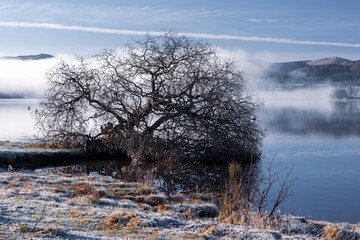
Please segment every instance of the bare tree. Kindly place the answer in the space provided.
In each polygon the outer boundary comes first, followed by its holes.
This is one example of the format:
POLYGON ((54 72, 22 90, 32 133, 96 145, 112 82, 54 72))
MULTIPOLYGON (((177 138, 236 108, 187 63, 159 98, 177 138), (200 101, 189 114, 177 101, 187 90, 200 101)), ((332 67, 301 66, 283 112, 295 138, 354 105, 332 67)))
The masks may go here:
POLYGON ((250 157, 252 147, 260 145, 264 132, 254 117, 262 104, 253 100, 245 87, 245 82, 234 61, 224 59, 218 56, 214 47, 206 43, 167 32, 160 36, 148 36, 131 44, 118 51, 104 51, 91 61, 80 60, 76 63, 62 62, 48 73, 49 88, 40 104, 36 118, 41 137, 50 141, 81 144, 100 138, 106 151, 120 151, 132 157, 143 158, 162 158, 170 156, 182 159, 237 160, 250 157))

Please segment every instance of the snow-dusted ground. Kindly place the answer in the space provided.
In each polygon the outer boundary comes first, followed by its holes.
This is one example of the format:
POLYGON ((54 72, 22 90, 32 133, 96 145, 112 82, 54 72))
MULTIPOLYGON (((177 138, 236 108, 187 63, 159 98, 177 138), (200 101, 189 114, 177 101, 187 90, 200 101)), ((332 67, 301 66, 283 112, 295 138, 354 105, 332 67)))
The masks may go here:
POLYGON ((250 226, 224 224, 218 219, 219 208, 211 202, 211 198, 198 193, 191 196, 179 195, 166 197, 156 189, 135 183, 128 183, 94 173, 87 175, 74 175, 53 171, 47 169, 31 171, 9 171, 5 169, 0 169, 0 239, 146 239, 317 239, 324 235, 327 228, 332 228, 339 239, 359 239, 359 225, 340 224, 336 225, 324 222, 314 222, 308 219, 289 216, 284 216, 277 230, 265 229, 255 229, 250 226))

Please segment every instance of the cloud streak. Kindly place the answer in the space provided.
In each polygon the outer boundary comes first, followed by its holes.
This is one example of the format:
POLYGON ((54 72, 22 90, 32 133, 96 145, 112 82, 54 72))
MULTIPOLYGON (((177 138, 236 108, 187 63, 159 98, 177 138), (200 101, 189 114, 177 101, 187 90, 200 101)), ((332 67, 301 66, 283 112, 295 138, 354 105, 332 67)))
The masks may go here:
MULTIPOLYGON (((235 40, 246 41, 261 42, 282 43, 286 44, 309 45, 315 45, 330 46, 343 47, 360 48, 360 43, 348 43, 338 42, 316 41, 297 40, 293 39, 268 37, 248 36, 227 35, 221 34, 195 33, 183 33, 178 34, 183 34, 195 38, 209 39, 228 40, 235 40)), ((151 31, 143 31, 120 29, 103 28, 95 27, 87 27, 72 25, 74 26, 69 26, 60 24, 48 23, 22 22, 14 22, 0 21, 0 27, 35 28, 54 29, 58 30, 79 31, 88 32, 109 34, 126 35, 144 35, 149 34, 158 36, 163 34, 163 32, 151 31)))
POLYGON ((270 23, 279 22, 287 22, 287 20, 275 19, 260 19, 252 18, 247 21, 252 22, 266 22, 270 23))

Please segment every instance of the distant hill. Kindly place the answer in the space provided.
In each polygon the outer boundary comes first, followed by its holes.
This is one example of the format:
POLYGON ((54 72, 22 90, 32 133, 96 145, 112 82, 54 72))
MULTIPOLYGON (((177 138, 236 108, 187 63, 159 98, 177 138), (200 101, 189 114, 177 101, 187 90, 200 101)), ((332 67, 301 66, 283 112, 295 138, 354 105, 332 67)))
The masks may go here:
POLYGON ((31 55, 15 56, 9 56, 1 57, 1 59, 14 60, 39 60, 53 58, 54 56, 49 54, 45 54, 41 53, 43 54, 31 55))
POLYGON ((307 64, 312 66, 315 65, 322 65, 337 64, 347 62, 351 61, 350 60, 337 57, 328 57, 330 58, 326 58, 315 60, 308 62, 307 63, 307 64))
POLYGON ((345 82, 350 83, 355 83, 360 84, 360 60, 354 61, 337 57, 331 57, 315 60, 308 60, 293 62, 276 63, 270 64, 269 68, 265 74, 265 77, 279 83, 319 83, 324 82, 341 83, 345 82))

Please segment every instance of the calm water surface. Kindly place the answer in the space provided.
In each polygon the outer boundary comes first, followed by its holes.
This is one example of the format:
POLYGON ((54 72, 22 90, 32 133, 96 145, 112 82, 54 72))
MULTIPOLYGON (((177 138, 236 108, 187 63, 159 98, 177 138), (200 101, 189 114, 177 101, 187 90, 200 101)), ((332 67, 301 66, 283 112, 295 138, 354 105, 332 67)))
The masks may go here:
POLYGON ((302 101, 288 101, 272 99, 273 100, 265 100, 265 108, 261 116, 261 122, 269 130, 263 146, 263 152, 268 158, 275 156, 275 161, 289 167, 295 165, 293 177, 299 177, 293 188, 294 196, 283 205, 285 212, 306 216, 311 216, 315 219, 328 220, 338 222, 345 221, 355 223, 360 222, 360 110, 360 101, 334 101, 324 100, 302 101))
POLYGON ((36 110, 36 104, 38 100, 34 99, 0 99, 0 141, 28 141, 28 138, 34 135, 35 131, 34 126, 34 121, 31 117, 31 113, 36 110), (30 107, 30 110, 27 108, 30 107))
MULTIPOLYGON (((267 130, 267 136, 263 145, 264 155, 268 158, 275 156, 275 161, 289 167, 295 165, 293 177, 299 177, 293 188, 294 196, 286 202, 283 206, 285 212, 305 216, 311 216, 315 219, 327 220, 339 222, 344 221, 355 223, 360 221, 360 101, 334 102, 325 99, 306 101, 300 100, 292 101, 277 99, 265 99, 265 107, 260 117, 261 122, 267 130)), ((35 131, 33 127, 34 122, 29 114, 36 109, 36 100, 0 100, 0 140, 19 141, 25 141, 27 136, 32 136, 35 131)))

